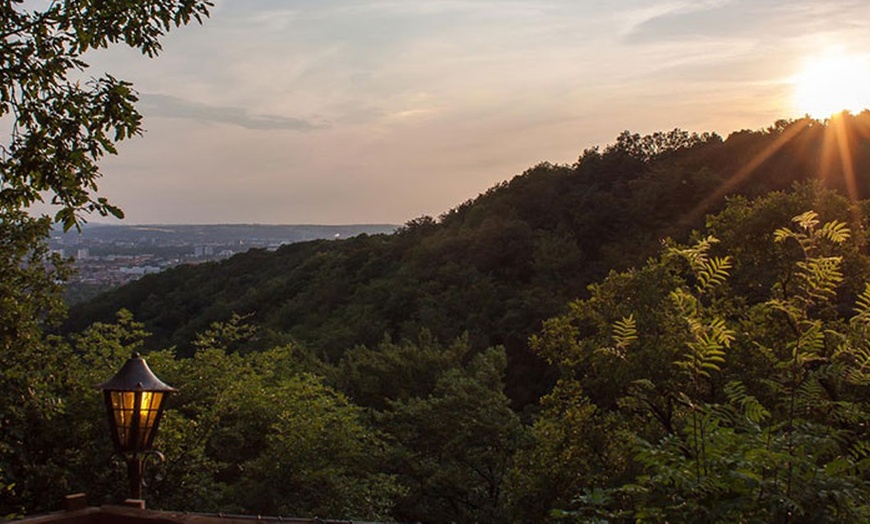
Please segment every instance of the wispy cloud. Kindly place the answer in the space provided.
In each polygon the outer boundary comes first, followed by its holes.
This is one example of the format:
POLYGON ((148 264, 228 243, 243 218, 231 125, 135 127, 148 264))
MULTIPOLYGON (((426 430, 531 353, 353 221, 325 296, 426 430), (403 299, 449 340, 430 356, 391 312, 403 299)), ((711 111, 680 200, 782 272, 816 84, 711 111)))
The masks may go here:
POLYGON ((870 3, 866 0, 406 0, 221 0, 207 24, 171 33, 159 60, 144 60, 125 49, 95 53, 93 67, 132 81, 140 91, 148 135, 125 146, 121 156, 106 163, 116 173, 100 185, 137 221, 403 221, 423 213, 435 215, 542 160, 571 162, 583 148, 612 140, 623 128, 642 133, 675 128, 723 132, 766 125, 789 114, 787 81, 804 57, 832 44, 852 52, 870 49, 870 3))
POLYGON ((290 117, 279 115, 255 114, 244 108, 237 107, 212 105, 196 102, 173 96, 158 94, 143 94, 141 98, 143 111, 146 115, 154 117, 185 119, 205 123, 214 123, 227 124, 254 130, 276 130, 311 131, 325 128, 325 125, 316 123, 306 119, 290 117))
POLYGON ((686 2, 681 0, 658 4, 644 11, 651 15, 638 21, 626 36, 626 41, 635 44, 658 43, 703 38, 731 38, 750 35, 756 38, 787 36, 826 30, 840 30, 852 20, 865 18, 868 12, 868 3, 863 0, 828 0, 824 3, 813 0, 794 0, 790 2, 779 0, 708 0, 697 2, 686 2))

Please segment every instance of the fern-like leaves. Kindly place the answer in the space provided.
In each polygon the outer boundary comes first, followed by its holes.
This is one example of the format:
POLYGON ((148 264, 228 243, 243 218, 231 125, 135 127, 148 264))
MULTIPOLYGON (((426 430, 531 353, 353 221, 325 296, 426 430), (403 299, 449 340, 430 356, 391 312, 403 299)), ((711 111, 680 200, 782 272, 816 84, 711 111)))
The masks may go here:
POLYGON ((626 359, 626 350, 638 339, 636 323, 632 313, 628 317, 624 317, 614 322, 612 335, 613 345, 601 348, 597 351, 604 353, 610 354, 622 359, 626 359))
POLYGON ((732 266, 730 255, 725 257, 714 257, 704 262, 697 274, 698 282, 698 291, 705 292, 717 286, 724 284, 729 275, 729 270, 732 266))
POLYGON ((770 417, 770 412, 753 396, 748 393, 744 384, 738 381, 731 381, 724 386, 724 392, 730 404, 739 407, 740 411, 745 419, 754 426, 760 425, 770 417))

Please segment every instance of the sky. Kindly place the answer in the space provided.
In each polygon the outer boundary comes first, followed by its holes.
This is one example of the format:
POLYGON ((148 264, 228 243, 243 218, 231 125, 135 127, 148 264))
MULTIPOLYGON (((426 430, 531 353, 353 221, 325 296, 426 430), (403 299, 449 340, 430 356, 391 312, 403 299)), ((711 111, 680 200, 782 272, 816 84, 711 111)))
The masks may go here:
POLYGON ((870 3, 866 0, 358 0, 218 0, 206 24, 180 28, 166 37, 161 55, 153 60, 125 48, 88 53, 89 75, 109 74, 132 82, 139 93, 146 134, 120 145, 120 155, 102 162, 101 194, 125 210, 127 224, 182 223, 384 223, 401 224, 423 215, 437 216, 541 162, 573 163, 585 148, 608 145, 623 129, 643 134, 674 129, 717 132, 724 137, 736 130, 765 128, 779 119, 803 116, 793 97, 795 77, 809 58, 831 47, 861 57, 870 47, 870 3))

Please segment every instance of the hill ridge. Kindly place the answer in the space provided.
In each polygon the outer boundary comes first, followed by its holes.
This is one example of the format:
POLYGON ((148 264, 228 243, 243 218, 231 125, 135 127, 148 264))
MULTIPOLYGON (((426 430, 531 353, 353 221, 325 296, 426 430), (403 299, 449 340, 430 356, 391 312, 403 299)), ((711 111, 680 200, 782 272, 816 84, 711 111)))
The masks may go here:
POLYGON ((853 155, 848 165, 830 158, 829 123, 808 119, 777 122, 765 130, 732 132, 726 140, 714 134, 692 134, 679 130, 642 136, 625 132, 606 148, 587 149, 572 166, 541 163, 435 218, 425 216, 409 221, 393 234, 357 237, 334 242, 313 241, 284 246, 272 253, 254 250, 217 264, 177 268, 160 275, 152 275, 72 309, 67 328, 78 329, 95 320, 110 320, 119 307, 127 308, 154 333, 149 343, 154 348, 175 345, 181 354, 191 354, 193 334, 237 312, 262 328, 261 346, 293 340, 333 362, 354 345, 374 345, 385 336, 413 339, 424 328, 444 342, 467 333, 474 349, 504 344, 509 357, 508 392, 521 404, 537 395, 526 385, 545 382, 546 368, 528 349, 527 340, 543 320, 561 312, 569 300, 584 295, 586 287, 611 271, 638 265, 657 252, 662 237, 686 238, 692 230, 702 227, 704 215, 722 208, 727 195, 759 196, 775 190, 788 190, 796 183, 815 181, 847 194, 847 187, 857 188, 856 198, 866 197, 870 186, 870 112, 843 116, 837 124, 853 155), (857 173, 859 180, 846 181, 846 172, 857 173))

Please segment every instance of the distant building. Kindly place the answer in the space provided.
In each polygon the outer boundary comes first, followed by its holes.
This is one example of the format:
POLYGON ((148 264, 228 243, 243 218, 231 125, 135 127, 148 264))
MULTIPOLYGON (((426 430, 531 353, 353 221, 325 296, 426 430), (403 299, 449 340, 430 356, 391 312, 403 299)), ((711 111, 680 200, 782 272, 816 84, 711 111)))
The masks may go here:
POLYGON ((131 267, 121 267, 119 270, 120 273, 124 274, 141 276, 147 274, 160 272, 162 268, 155 266, 135 266, 131 267))
POLYGON ((76 259, 80 260, 84 260, 88 259, 89 255, 89 249, 87 248, 79 248, 77 251, 76 255, 76 259))

